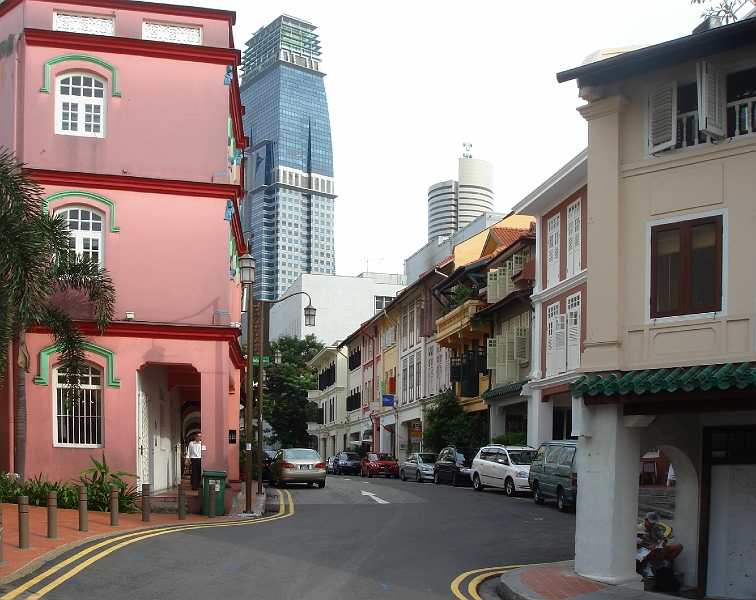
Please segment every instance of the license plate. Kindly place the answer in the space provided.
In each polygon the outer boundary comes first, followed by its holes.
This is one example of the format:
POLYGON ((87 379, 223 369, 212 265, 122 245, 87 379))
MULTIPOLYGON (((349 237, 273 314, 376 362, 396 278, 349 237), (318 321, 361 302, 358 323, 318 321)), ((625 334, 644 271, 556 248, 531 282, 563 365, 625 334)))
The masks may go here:
POLYGON ((311 469, 311 465, 307 464, 302 464, 298 466, 300 467, 298 468, 303 469, 311 469))

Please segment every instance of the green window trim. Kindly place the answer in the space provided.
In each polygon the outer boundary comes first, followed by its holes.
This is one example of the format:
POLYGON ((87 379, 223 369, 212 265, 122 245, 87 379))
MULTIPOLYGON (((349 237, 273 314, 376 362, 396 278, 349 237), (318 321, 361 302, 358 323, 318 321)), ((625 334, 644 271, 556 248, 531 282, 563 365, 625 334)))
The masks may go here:
MULTIPOLYGON (((118 389, 120 388, 120 380, 114 378, 115 366, 114 368, 115 358, 113 352, 104 348, 88 342, 84 342, 84 350, 103 357, 106 359, 106 377, 107 387, 118 389)), ((50 373, 49 362, 50 356, 58 352, 58 345, 51 345, 41 350, 39 357, 40 374, 32 379, 35 385, 48 386, 50 373)))
POLYGON ((50 70, 51 66, 64 62, 73 61, 80 61, 93 63, 106 69, 111 72, 111 91, 113 97, 121 97, 121 93, 118 89, 118 69, 109 63, 99 58, 81 54, 69 54, 50 59, 45 62, 43 69, 43 87, 39 89, 41 93, 50 93, 50 70))
POLYGON ((85 198, 103 204, 109 208, 109 231, 112 233, 119 233, 120 229, 115 225, 115 217, 116 207, 114 202, 100 195, 85 191, 71 190, 53 194, 44 199, 43 204, 43 210, 46 215, 49 211, 49 204, 54 201, 64 198, 74 197, 85 198))

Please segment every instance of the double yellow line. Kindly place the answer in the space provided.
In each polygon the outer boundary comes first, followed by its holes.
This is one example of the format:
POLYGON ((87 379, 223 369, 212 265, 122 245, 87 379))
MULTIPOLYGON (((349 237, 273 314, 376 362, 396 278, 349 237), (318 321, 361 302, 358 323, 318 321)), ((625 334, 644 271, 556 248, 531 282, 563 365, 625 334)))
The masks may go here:
MULTIPOLYGON (((532 563, 530 564, 524 564, 492 567, 473 570, 461 574, 451 583, 451 590, 454 595, 461 600, 483 600, 476 591, 483 581, 492 577, 501 575, 508 571, 519 568, 525 568, 538 566, 543 563, 532 563), (471 577, 467 586, 467 595, 460 591, 460 587, 466 579, 471 577)), ((569 561, 560 561, 563 562, 571 562, 569 561)))
POLYGON ((291 494, 288 490, 283 489, 278 491, 286 495, 280 495, 279 510, 275 515, 254 519, 243 519, 230 521, 195 523, 178 526, 165 527, 158 529, 142 530, 109 538, 74 555, 59 564, 52 567, 7 594, 0 596, 0 600, 12 600, 27 591, 29 598, 40 598, 95 562, 115 551, 139 541, 167 534, 196 529, 250 525, 277 520, 294 515, 294 506, 291 494), (74 564, 74 566, 35 592, 29 592, 31 588, 54 576, 58 572, 74 564), (84 560, 89 555, 93 555, 84 560))

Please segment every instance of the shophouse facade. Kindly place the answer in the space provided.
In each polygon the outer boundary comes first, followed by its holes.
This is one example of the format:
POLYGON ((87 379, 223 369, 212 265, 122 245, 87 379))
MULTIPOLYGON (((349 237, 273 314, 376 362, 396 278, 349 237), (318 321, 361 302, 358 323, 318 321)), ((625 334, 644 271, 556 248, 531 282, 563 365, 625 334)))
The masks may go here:
POLYGON ((572 437, 573 401, 568 385, 577 377, 585 334, 585 312, 587 281, 586 239, 585 230, 587 203, 587 151, 583 151, 513 208, 516 213, 535 216, 538 242, 535 248, 535 283, 531 299, 534 312, 533 334, 534 346, 528 385, 531 396, 528 414, 528 443, 536 448, 543 441, 553 439, 567 439, 572 437))
POLYGON ((348 357, 339 350, 339 341, 334 344, 325 346, 318 354, 311 359, 307 364, 317 372, 318 385, 317 389, 308 391, 308 400, 315 403, 317 407, 317 422, 308 426, 308 432, 317 437, 317 450, 324 459, 344 450, 344 440, 347 435, 347 403, 349 375, 348 370, 348 357))
MULTIPOLYGON (((26 336, 31 365, 26 384, 28 414, 26 472, 64 480, 91 466, 90 455, 105 453, 112 468, 132 472, 159 492, 181 482, 182 450, 191 433, 203 432, 203 468, 227 471, 230 479, 238 479, 238 425, 243 358, 239 344, 240 284, 235 270, 237 255, 245 251, 238 211, 242 189, 240 156, 245 144, 236 72, 241 59, 232 39, 233 12, 119 0, 50 2, 38 0, 7 0, 0 5, 0 32, 7 48, 0 59, 2 111, 0 118, 0 145, 14 151, 19 161, 27 164, 43 189, 45 210, 68 220, 73 251, 99 260, 112 276, 117 295, 114 321, 100 337, 87 310, 78 310, 76 297, 59 300, 77 319, 87 338, 85 391, 72 407, 63 402, 58 352, 42 328, 26 336)), ((15 365, 0 389, 0 420, 7 435, 0 436, 0 471, 13 471, 15 365)))
POLYGON ((753 551, 756 466, 756 402, 755 375, 756 287, 753 189, 756 185, 756 132, 753 119, 756 72, 756 19, 747 19, 559 73, 559 81, 577 80, 580 97, 587 102, 578 109, 588 123, 586 245, 591 280, 586 289, 585 335, 578 379, 570 385, 575 404, 573 431, 580 436, 575 571, 602 581, 621 582, 636 580, 633 538, 637 522, 638 459, 653 447, 665 453, 675 466, 676 486, 675 540, 685 547, 675 565, 701 597, 756 598, 753 551))

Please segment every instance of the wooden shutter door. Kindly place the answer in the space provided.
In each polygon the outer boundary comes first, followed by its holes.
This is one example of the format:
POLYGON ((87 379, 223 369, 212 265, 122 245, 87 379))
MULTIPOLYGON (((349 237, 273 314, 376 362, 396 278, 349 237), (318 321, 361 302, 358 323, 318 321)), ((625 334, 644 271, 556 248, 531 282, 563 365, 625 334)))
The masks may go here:
POLYGON ((713 137, 724 137, 725 131, 726 76, 723 69, 719 68, 708 62, 703 61, 697 65, 698 94, 699 106, 699 129, 704 133, 713 137))
POLYGON ((677 88, 676 81, 672 81, 653 88, 647 91, 646 96, 647 122, 647 154, 653 154, 672 147, 676 144, 676 133, 677 121, 676 117, 677 107, 677 88))

